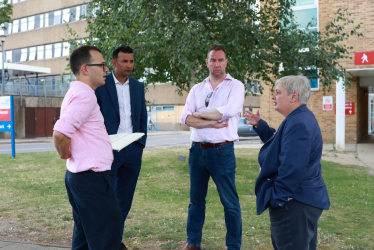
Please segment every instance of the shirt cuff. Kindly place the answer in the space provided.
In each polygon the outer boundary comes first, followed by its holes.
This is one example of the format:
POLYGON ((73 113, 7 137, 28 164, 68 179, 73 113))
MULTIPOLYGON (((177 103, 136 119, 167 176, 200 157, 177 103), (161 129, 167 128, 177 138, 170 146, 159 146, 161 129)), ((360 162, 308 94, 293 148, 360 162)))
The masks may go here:
POLYGON ((57 131, 63 134, 67 137, 71 139, 73 135, 76 130, 71 124, 67 123, 60 119, 56 122, 54 127, 53 130, 57 131))

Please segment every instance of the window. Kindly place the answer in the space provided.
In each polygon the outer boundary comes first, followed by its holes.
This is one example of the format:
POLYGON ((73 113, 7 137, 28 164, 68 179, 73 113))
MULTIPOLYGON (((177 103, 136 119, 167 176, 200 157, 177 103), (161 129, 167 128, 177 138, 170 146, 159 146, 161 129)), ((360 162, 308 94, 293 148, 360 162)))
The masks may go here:
POLYGON ((311 22, 311 27, 310 25, 309 29, 314 30, 318 30, 318 5, 317 0, 296 0, 294 7, 292 8, 294 13, 296 23, 297 23, 299 28, 301 29, 305 29, 308 23, 311 22))
POLYGON ((31 17, 29 17, 28 20, 28 30, 31 30, 35 28, 35 17, 33 16, 31 17))
POLYGON ((64 41, 63 46, 62 56, 69 56, 70 52, 70 44, 66 42, 65 43, 64 41))
POLYGON ((21 53, 20 62, 24 62, 28 60, 27 59, 28 50, 26 47, 25 49, 21 49, 21 53))
MULTIPOLYGON (((310 24, 309 31, 312 36, 313 33, 318 31, 319 22, 318 15, 318 0, 296 0, 294 7, 292 8, 294 13, 295 19, 299 29, 305 29, 309 22, 310 24)), ((312 91, 318 91, 319 89, 318 69, 310 69, 306 70, 305 74, 308 78, 310 82, 312 91)), ((305 53, 309 51, 307 48, 299 52, 301 53, 305 53)))
POLYGON ((29 61, 36 60, 36 47, 30 47, 29 50, 29 61))
POLYGON ((62 16, 61 15, 61 10, 57 11, 55 11, 54 14, 54 21, 53 25, 57 25, 62 23, 61 20, 62 16))
POLYGON ((163 106, 163 111, 174 111, 174 106, 163 106))
POLYGON ((86 16, 87 5, 86 7, 86 5, 82 5, 81 12, 81 16, 86 16))
POLYGON ((44 24, 46 24, 43 26, 48 27, 49 25, 49 13, 45 13, 47 14, 44 14, 44 18, 45 20, 44 24))
POLYGON ((6 62, 8 63, 12 63, 12 51, 8 51, 4 52, 6 53, 6 62))
POLYGON ((81 20, 80 19, 81 7, 79 6, 77 6, 75 10, 75 21, 81 20))
POLYGON ((13 20, 13 28, 12 33, 18 33, 19 29, 19 20, 13 20))
POLYGON ((64 9, 63 12, 63 16, 62 20, 63 18, 62 22, 65 23, 69 22, 70 20, 70 9, 64 9))
POLYGON ((40 14, 42 15, 39 15, 39 21, 40 19, 39 26, 41 28, 45 27, 44 26, 44 14, 40 14))
POLYGON ((52 58, 52 44, 48 44, 50 45, 45 45, 45 59, 49 59, 52 58))
POLYGON ((39 60, 44 59, 44 46, 38 46, 37 49, 37 59, 39 60))
POLYGON ((28 26, 27 18, 23 18, 20 20, 21 24, 21 32, 26 31, 27 31, 27 24, 28 26))
POLYGON ((61 45, 61 43, 57 43, 55 44, 54 45, 54 57, 61 57, 62 50, 61 45))
POLYGON ((254 94, 260 94, 260 83, 256 81, 251 81, 250 83, 246 83, 246 91, 249 92, 253 93, 254 94))

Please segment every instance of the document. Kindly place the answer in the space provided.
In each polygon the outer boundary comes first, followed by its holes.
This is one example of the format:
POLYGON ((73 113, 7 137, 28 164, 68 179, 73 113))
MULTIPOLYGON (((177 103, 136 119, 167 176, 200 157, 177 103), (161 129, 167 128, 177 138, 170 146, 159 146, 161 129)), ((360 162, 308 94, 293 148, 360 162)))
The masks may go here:
POLYGON ((135 133, 129 134, 125 133, 109 135, 110 140, 112 145, 112 149, 115 150, 119 151, 128 145, 144 136, 144 133, 143 133, 137 132, 139 133, 135 133))

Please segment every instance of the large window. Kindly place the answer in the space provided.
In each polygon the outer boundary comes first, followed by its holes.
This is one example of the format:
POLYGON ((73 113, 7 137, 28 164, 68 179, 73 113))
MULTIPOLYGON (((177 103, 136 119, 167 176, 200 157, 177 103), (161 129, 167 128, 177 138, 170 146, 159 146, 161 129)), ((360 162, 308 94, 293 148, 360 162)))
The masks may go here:
MULTIPOLYGON (((64 9, 37 15, 13 20, 13 25, 10 23, 5 23, 4 25, 7 29, 6 31, 0 30, 0 35, 5 35, 17 33, 35 29, 47 27, 55 25, 82 20, 86 14, 87 6, 85 5, 79 5, 81 6, 76 6, 69 8, 64 9)), ((26 0, 15 0, 18 2, 26 0)))
MULTIPOLYGON (((309 31, 312 36, 314 32, 318 32, 319 22, 318 0, 296 0, 294 7, 292 8, 294 13, 295 19, 299 29, 305 29, 310 22, 309 31)), ((315 77, 308 78, 311 84, 311 89, 315 91, 319 90, 319 81, 317 77, 318 75, 318 70, 307 70, 308 75, 315 76, 315 77)), ((307 52, 307 50, 302 52, 300 53, 307 52)))
POLYGON ((69 56, 70 51, 74 46, 66 42, 57 43, 42 45, 36 47, 22 48, 9 51, 6 51, 6 62, 13 62, 13 63, 29 61, 47 59, 56 58, 64 56, 69 56))

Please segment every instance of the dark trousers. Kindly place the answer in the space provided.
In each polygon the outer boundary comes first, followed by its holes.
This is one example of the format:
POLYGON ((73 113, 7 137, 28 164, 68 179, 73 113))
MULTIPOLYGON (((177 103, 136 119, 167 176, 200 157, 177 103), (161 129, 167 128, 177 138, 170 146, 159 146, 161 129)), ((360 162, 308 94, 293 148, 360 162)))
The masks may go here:
POLYGON ((72 250, 117 250, 120 237, 120 208, 114 192, 109 171, 101 172, 86 171, 79 173, 73 173, 67 170, 65 177, 65 184, 69 200, 72 208, 74 223, 74 227, 72 243, 72 250))
POLYGON ((143 151, 143 147, 139 142, 134 142, 129 145, 120 151, 114 151, 114 160, 111 169, 111 175, 115 190, 116 196, 120 205, 121 211, 120 226, 121 224, 121 237, 119 243, 122 239, 122 237, 124 230, 124 224, 131 207, 136 186, 141 167, 141 162, 143 151))
POLYGON ((318 220, 322 213, 323 209, 316 208, 294 200, 290 200, 282 208, 273 208, 269 207, 269 211, 271 226, 271 233, 272 243, 275 250, 315 250, 317 247, 317 236, 318 220))
POLYGON ((208 190, 208 184, 211 176, 215 183, 219 194, 220 200, 224 208, 225 222, 227 231, 226 238, 226 245, 229 250, 237 250, 241 249, 242 233, 241 211, 235 181, 236 163, 233 144, 229 144, 223 145, 217 148, 212 148, 204 149, 192 142, 189 157, 190 191, 190 202, 188 210, 187 229, 187 242, 197 247, 201 245, 202 233, 206 212, 206 197, 208 190))

